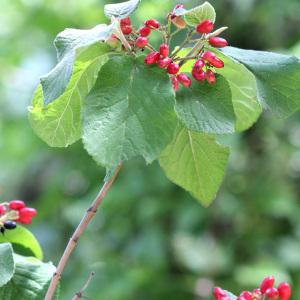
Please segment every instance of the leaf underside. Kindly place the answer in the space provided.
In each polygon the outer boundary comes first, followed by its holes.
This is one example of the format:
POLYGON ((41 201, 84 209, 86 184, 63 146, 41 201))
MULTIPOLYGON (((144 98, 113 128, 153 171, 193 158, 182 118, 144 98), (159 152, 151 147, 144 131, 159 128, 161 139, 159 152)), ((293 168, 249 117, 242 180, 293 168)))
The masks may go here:
POLYGON ((141 0, 131 0, 125 2, 113 4, 108 4, 104 6, 104 12, 105 14, 108 18, 115 17, 119 19, 121 19, 130 16, 137 8, 141 0))
MULTIPOLYGON (((4 243, 0 244, 0 288, 8 282, 12 277, 14 273, 15 269, 15 265, 13 257, 13 251, 11 245, 8 243, 4 243)), ((1 297, 0 297, 0 299, 6 299, 1 297)))

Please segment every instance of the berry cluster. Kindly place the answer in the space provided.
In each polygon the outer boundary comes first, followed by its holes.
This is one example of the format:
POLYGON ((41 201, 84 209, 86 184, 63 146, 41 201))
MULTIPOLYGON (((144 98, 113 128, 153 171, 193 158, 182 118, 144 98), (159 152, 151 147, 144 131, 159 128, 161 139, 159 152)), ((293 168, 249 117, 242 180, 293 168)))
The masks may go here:
MULTIPOLYGON (((275 283, 275 279, 272 275, 263 279, 259 288, 256 289, 251 292, 249 291, 243 291, 237 298, 237 300, 289 300, 291 296, 291 288, 289 284, 284 282, 279 284, 277 288, 273 286, 275 283)), ((230 296, 222 289, 217 286, 214 290, 214 296, 216 300, 231 300, 230 296)))
POLYGON ((4 203, 0 204, 0 232, 3 234, 7 228, 7 230, 15 229, 17 225, 16 223, 18 222, 22 224, 31 224, 32 220, 33 217, 37 215, 37 211, 33 208, 27 207, 26 206, 24 202, 19 200, 13 200, 8 203, 4 203))
MULTIPOLYGON (((176 15, 176 11, 183 8, 183 4, 177 4, 172 13, 168 14, 168 25, 161 25, 159 21, 152 19, 146 20, 143 25, 139 30, 135 30, 131 23, 131 19, 128 17, 120 20, 120 27, 122 32, 125 37, 125 41, 129 46, 128 50, 122 41, 123 49, 131 52, 134 54, 139 50, 149 50, 150 52, 145 59, 145 64, 150 65, 156 64, 159 68, 165 69, 170 76, 175 92, 179 87, 179 83, 185 87, 190 87, 192 83, 191 78, 184 73, 180 72, 181 67, 189 60, 195 61, 191 72, 193 77, 197 81, 206 81, 210 84, 216 83, 215 69, 224 68, 224 62, 220 59, 212 52, 205 49, 210 46, 220 48, 227 46, 228 42, 224 39, 218 36, 225 28, 220 29, 213 32, 214 24, 211 20, 206 19, 194 27, 189 29, 186 39, 181 46, 176 48, 172 53, 169 48, 170 41, 173 36, 187 25, 182 17, 176 15), (155 49, 149 42, 149 37, 153 30, 160 33, 164 42, 160 45, 159 49, 155 49), (185 46, 194 41, 194 46, 190 52, 184 57, 180 57, 180 52, 185 46), (171 32, 171 24, 175 25, 176 28, 175 32, 171 32), (200 37, 192 39, 197 33, 200 37)), ((114 41, 120 41, 120 39, 114 34, 109 41, 111 45, 114 41)))

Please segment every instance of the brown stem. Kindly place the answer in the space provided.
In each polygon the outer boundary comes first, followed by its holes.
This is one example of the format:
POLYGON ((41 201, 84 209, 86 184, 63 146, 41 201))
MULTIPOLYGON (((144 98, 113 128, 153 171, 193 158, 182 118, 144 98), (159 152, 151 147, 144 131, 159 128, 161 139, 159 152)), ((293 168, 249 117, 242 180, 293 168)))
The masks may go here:
POLYGON ((83 287, 76 293, 72 299, 73 300, 78 300, 82 298, 83 296, 84 291, 87 289, 91 281, 95 274, 93 271, 89 276, 83 287))
POLYGON ((89 209, 86 212, 80 223, 76 229, 68 243, 62 256, 57 267, 56 271, 53 276, 51 282, 44 300, 52 300, 63 271, 71 255, 77 244, 79 239, 95 214, 99 206, 102 202, 107 192, 115 180, 119 172, 121 167, 121 162, 116 169, 113 175, 110 180, 106 181, 89 209))

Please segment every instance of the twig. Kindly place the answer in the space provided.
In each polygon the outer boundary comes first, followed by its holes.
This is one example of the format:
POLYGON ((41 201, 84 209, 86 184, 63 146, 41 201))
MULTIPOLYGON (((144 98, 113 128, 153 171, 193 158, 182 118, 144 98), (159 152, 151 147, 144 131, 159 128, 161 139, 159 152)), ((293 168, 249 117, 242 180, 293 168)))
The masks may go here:
POLYGON ((178 48, 171 56, 171 58, 174 58, 178 52, 182 49, 183 49, 184 46, 189 43, 191 38, 194 33, 194 30, 193 30, 189 31, 189 32, 186 38, 178 48))
POLYGON ((113 175, 110 180, 106 181, 89 209, 87 211, 72 236, 68 243, 62 256, 57 267, 56 271, 53 276, 51 282, 44 300, 52 300, 59 281, 61 277, 63 271, 72 253, 76 246, 79 239, 95 214, 99 206, 102 202, 107 192, 115 180, 119 172, 121 167, 121 162, 116 169, 113 175))
POLYGON ((82 298, 83 296, 84 291, 88 288, 89 285, 95 274, 93 271, 89 276, 83 287, 76 293, 72 299, 73 300, 77 300, 82 298))

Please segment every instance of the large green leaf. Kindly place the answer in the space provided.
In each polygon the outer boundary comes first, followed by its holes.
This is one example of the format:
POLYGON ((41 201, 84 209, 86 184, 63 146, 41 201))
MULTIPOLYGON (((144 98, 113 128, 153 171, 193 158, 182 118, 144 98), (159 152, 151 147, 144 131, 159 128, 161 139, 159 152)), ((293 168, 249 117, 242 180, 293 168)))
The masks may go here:
POLYGON ((95 159, 99 164, 109 167, 114 167, 120 160, 126 160, 139 155, 143 156, 148 163, 153 161, 169 143, 172 139, 177 122, 176 115, 174 111, 175 96, 168 76, 165 72, 155 67, 150 67, 144 64, 143 57, 138 58, 119 56, 109 60, 101 69, 94 87, 84 103, 82 116, 83 136, 83 141, 86 149, 95 159))
POLYGON ((190 89, 182 88, 176 93, 176 110, 179 117, 187 128, 190 130, 218 134, 229 133, 234 132, 235 126, 235 116, 232 101, 232 95, 228 81, 222 75, 217 75, 217 80, 215 84, 211 85, 206 82, 200 83, 194 81, 190 89))
POLYGON ((204 2, 203 4, 185 12, 184 15, 185 20, 190 26, 194 26, 198 24, 207 19, 212 20, 210 21, 215 22, 216 17, 216 13, 214 7, 208 2, 204 2))
POLYGON ((221 51, 226 55, 231 57, 246 66, 256 77, 259 98, 261 102, 277 115, 281 117, 286 117, 300 108, 300 60, 293 56, 283 55, 269 52, 246 50, 230 47, 226 47, 221 51))
POLYGON ((190 131, 180 125, 172 142, 163 152, 159 160, 161 166, 169 179, 188 191, 205 206, 209 205, 215 197, 223 178, 229 154, 229 148, 219 145, 212 136, 202 133, 190 131))
POLYGON ((122 19, 123 18, 127 17, 133 13, 137 8, 141 0, 131 0, 129 1, 124 2, 120 3, 110 4, 105 5, 104 9, 105 15, 109 18, 114 17, 122 19))
POLYGON ((116 27, 116 22, 114 22, 110 25, 102 24, 88 30, 71 29, 67 29, 60 33, 59 33, 54 42, 57 51, 58 63, 52 71, 41 78, 41 82, 43 89, 44 103, 46 105, 58 98, 65 90, 70 80, 72 74, 73 66, 76 57, 76 53, 80 48, 88 46, 100 41, 104 41, 109 38, 116 27))
POLYGON ((40 246, 38 242, 32 233, 25 228, 19 225, 18 225, 16 229, 12 230, 6 230, 4 235, 0 235, 0 243, 11 243, 16 253, 27 256, 34 256, 37 258, 42 260, 43 256, 43 254, 40 246))
POLYGON ((239 132, 247 129, 255 123, 262 112, 262 107, 257 98, 257 90, 255 78, 253 74, 243 65, 232 59, 226 56, 219 51, 215 50, 217 56, 223 60, 225 64, 225 67, 216 71, 223 75, 229 83, 231 89, 232 95, 232 101, 237 121, 236 128, 239 132))
MULTIPOLYGON (((48 287, 53 274, 55 272, 55 268, 52 263, 43 263, 38 260, 34 258, 23 257, 18 255, 14 255, 14 259, 16 264, 15 272, 13 278, 4 286, 0 290, 0 299, 11 300, 43 300, 45 296, 48 287)), ((54 299, 58 299, 58 294, 57 292, 54 299)))
POLYGON ((108 57, 107 53, 111 49, 105 44, 97 43, 80 51, 74 65, 71 79, 66 89, 62 95, 53 102, 44 107, 42 88, 43 87, 39 86, 33 98, 32 105, 29 109, 29 119, 32 127, 38 136, 42 139, 49 145, 53 147, 65 147, 77 141, 81 136, 81 123, 80 119, 81 103, 93 86, 95 82, 98 73, 102 65, 107 61, 108 57))
MULTIPOLYGON (((8 243, 2 243, 4 244, 0 244, 0 287, 1 287, 7 283, 12 277, 14 273, 15 269, 15 265, 13 257, 13 251, 11 245, 8 243)), ((0 299, 6 299, 0 297, 0 299)))

